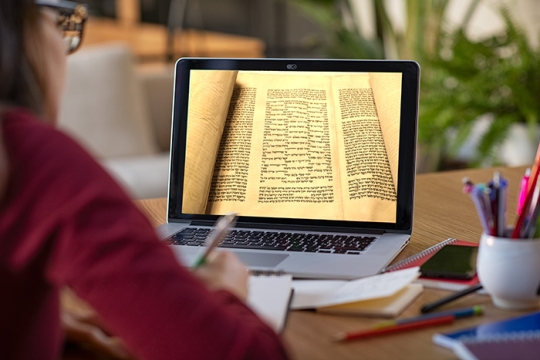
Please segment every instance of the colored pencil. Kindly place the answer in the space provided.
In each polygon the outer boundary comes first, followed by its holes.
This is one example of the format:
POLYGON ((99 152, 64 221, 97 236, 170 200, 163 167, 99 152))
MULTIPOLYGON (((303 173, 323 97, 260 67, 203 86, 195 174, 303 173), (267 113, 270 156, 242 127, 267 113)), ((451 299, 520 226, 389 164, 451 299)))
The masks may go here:
POLYGON ((522 227, 526 219, 529 214, 530 207, 533 200, 534 190, 536 186, 540 170, 540 144, 539 144, 532 169, 529 178, 528 185, 528 189, 523 206, 521 213, 520 213, 517 221, 511 236, 513 238, 521 238, 522 232, 522 227))
POLYGON ((235 225, 237 217, 235 213, 227 213, 218 219, 216 223, 213 231, 207 239, 206 242, 206 248, 203 254, 194 262, 193 267, 196 268, 201 266, 205 264, 207 259, 210 254, 222 241, 227 235, 231 227, 235 225))
POLYGON ((355 332, 344 332, 337 334, 333 339, 337 341, 345 341, 365 338, 394 333, 413 329, 450 323, 457 319, 479 315, 483 313, 482 306, 473 306, 473 307, 423 315, 415 317, 382 322, 368 329, 355 332))
POLYGON ((451 315, 446 315, 448 316, 426 319, 421 321, 401 324, 398 324, 394 326, 383 327, 350 333, 341 333, 335 336, 335 341, 345 341, 358 339, 372 337, 380 335, 394 333, 409 330, 431 326, 451 323, 455 321, 455 317, 451 315))

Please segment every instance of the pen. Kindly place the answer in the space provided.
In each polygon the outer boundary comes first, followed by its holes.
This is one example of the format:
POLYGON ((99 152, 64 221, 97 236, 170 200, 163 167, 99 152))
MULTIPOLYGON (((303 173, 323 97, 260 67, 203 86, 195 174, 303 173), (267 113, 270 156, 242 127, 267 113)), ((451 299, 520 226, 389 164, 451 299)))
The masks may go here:
POLYGON ((462 179, 463 187, 463 192, 467 194, 470 194, 474 186, 474 184, 469 178, 465 177, 462 179))
POLYGON ((523 207, 528 189, 528 186, 531 169, 527 168, 523 177, 520 184, 520 189, 518 197, 518 202, 516 211, 517 215, 520 215, 523 208, 523 207))
POLYGON ((533 199, 528 210, 528 215, 523 225, 521 234, 523 238, 530 238, 534 235, 536 226, 536 222, 539 214, 540 200, 540 182, 537 182, 533 195, 533 199))
POLYGON ((482 184, 472 186, 471 190, 470 190, 469 194, 475 206, 480 220, 485 234, 491 234, 491 229, 489 223, 487 211, 485 201, 484 190, 485 186, 482 184))
POLYGON ((465 289, 461 291, 456 292, 446 297, 444 297, 436 301, 427 304, 422 307, 421 310, 422 313, 426 313, 430 312, 439 307, 448 303, 464 296, 482 289, 482 284, 476 284, 465 289))
POLYGON ((506 229, 506 197, 507 181, 504 179, 499 171, 494 171, 493 179, 489 184, 489 188, 491 191, 490 195, 491 209, 493 224, 491 235, 504 237, 506 229))
POLYGON ((516 224, 512 233, 511 238, 520 238, 522 234, 522 227, 525 220, 528 214, 528 211, 532 201, 534 191, 538 178, 540 170, 540 144, 539 144, 529 179, 527 188, 527 192, 525 198, 522 210, 517 219, 516 224))
POLYGON ((441 312, 403 319, 383 322, 369 329, 350 333, 345 332, 337 334, 333 339, 337 341, 345 341, 370 337, 420 328, 430 326, 451 323, 457 319, 472 316, 481 315, 483 311, 481 306, 473 306, 473 307, 451 311, 441 312))
POLYGON ((494 207, 492 203, 492 199, 494 196, 494 192, 491 188, 483 186, 482 194, 483 198, 484 209, 486 217, 488 224, 488 228, 489 232, 487 234, 491 235, 496 236, 495 229, 496 225, 494 216, 493 216, 496 211, 494 211, 494 207))
POLYGON ((506 236, 506 221, 507 199, 507 195, 508 181, 501 176, 500 179, 499 195, 497 200, 498 202, 498 227, 497 236, 502 237, 506 236))
POLYGON ((221 242, 227 235, 230 228, 233 227, 236 221, 236 213, 227 213, 219 218, 215 225, 214 229, 206 241, 206 248, 203 254, 194 262, 193 267, 196 268, 201 266, 205 264, 207 259, 209 255, 221 242))

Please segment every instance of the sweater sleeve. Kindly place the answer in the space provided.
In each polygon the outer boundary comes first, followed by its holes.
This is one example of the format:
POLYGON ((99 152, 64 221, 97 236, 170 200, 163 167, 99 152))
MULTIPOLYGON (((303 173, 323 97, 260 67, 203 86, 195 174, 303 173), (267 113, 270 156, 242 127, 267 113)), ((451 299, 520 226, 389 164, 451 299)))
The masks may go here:
POLYGON ((50 256, 44 275, 57 287, 67 284, 96 309, 110 330, 122 337, 135 354, 143 359, 166 359, 175 358, 198 359, 278 359, 287 357, 278 336, 243 303, 228 291, 211 292, 179 264, 169 248, 158 240, 152 227, 123 191, 111 178, 80 146, 58 131, 41 126, 20 126, 31 146, 23 157, 32 173, 32 186, 27 187, 26 196, 32 198, 32 208, 48 219, 42 226, 50 235, 50 256))

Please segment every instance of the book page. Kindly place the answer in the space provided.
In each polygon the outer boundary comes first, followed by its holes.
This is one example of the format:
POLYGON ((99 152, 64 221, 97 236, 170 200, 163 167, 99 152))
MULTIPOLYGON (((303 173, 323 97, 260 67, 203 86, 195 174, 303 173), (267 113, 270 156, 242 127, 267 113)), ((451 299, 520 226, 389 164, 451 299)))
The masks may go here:
POLYGON ((310 309, 314 309, 320 300, 324 299, 348 283, 348 280, 299 280, 295 279, 293 282, 294 294, 291 306, 291 310, 310 309))
POLYGON ((295 293, 291 307, 293 309, 299 309, 316 308, 326 306, 337 305, 386 297, 393 295, 414 281, 420 275, 418 267, 381 274, 344 282, 323 280, 297 280, 293 281, 293 286, 295 293), (317 287, 322 291, 315 291, 317 287))
POLYGON ((386 222, 395 222, 397 201, 396 190, 392 175, 390 163, 385 144, 384 135, 373 92, 368 74, 352 74, 348 73, 338 76, 333 76, 332 80, 334 101, 336 105, 336 121, 337 135, 341 140, 339 147, 339 152, 341 168, 341 186, 343 193, 344 219, 349 220, 356 220, 386 222))
POLYGON ((235 87, 213 179, 207 209, 207 214, 221 214, 232 210, 244 216, 264 216, 331 219, 343 219, 342 210, 334 124, 331 120, 333 107, 328 78, 324 76, 291 74, 286 72, 240 72, 235 87))
POLYGON ((190 75, 189 103, 188 114, 188 126, 187 133, 185 175, 182 210, 183 213, 194 214, 200 214, 205 213, 212 176, 230 102, 238 71, 200 70, 193 70, 190 75))
POLYGON ((404 311, 423 291, 423 286, 420 284, 411 283, 406 286, 394 294, 386 297, 347 303, 338 305, 333 305, 317 308, 317 312, 321 313, 359 316, 368 316, 392 318, 396 317, 404 311))
POLYGON ((370 73, 369 75, 381 128, 387 152, 395 188, 397 191, 397 178, 400 140, 401 95, 402 83, 402 73, 370 73))

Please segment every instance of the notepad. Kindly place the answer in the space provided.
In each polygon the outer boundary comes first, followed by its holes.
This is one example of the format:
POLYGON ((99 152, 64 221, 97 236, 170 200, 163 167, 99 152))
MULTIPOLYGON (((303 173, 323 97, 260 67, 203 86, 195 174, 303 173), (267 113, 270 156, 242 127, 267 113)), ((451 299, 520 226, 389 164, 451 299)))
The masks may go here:
POLYGON ((505 337, 517 337, 529 334, 533 335, 536 333, 540 338, 540 312, 535 312, 530 314, 496 322, 486 323, 476 326, 448 333, 438 333, 433 335, 433 342, 439 345, 452 349, 461 341, 484 341, 488 340, 501 339, 505 337))
MULTIPOLYGON (((419 266, 424 263, 438 251, 446 245, 473 246, 478 246, 478 243, 455 239, 456 238, 449 238, 429 248, 385 268, 383 272, 390 272, 403 269, 419 266)), ((456 291, 460 291, 479 283, 478 275, 475 275, 472 279, 466 280, 461 280, 425 277, 421 276, 415 281, 422 284, 426 287, 440 289, 456 291)))
POLYGON ((462 341, 458 342, 453 348, 455 354, 462 360, 506 360, 510 359, 529 360, 536 360, 540 358, 540 331, 532 331, 523 333, 511 334, 507 334, 500 336, 495 336, 489 339, 481 339, 462 341))
POLYGON ((282 332, 285 326, 288 313, 292 298, 293 291, 292 284, 292 276, 287 274, 260 274, 256 275, 250 275, 248 281, 248 287, 249 291, 247 303, 257 315, 278 333, 282 332))
POLYGON ((349 281, 313 280, 293 280, 293 286, 295 294, 291 308, 296 309, 315 309, 319 312, 347 315, 354 315, 388 317, 398 316, 422 291, 422 284, 411 284, 419 275, 418 267, 349 281))

